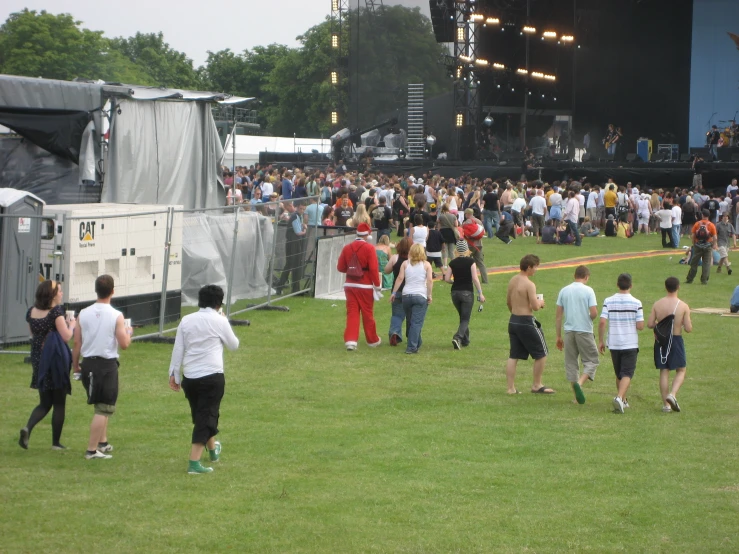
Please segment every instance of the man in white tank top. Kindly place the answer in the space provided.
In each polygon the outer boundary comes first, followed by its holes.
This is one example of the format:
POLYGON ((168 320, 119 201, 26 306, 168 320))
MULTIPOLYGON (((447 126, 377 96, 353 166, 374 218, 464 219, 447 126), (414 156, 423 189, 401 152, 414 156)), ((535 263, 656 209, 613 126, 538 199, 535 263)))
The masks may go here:
POLYGON ((114 291, 114 279, 108 275, 102 275, 95 280, 95 289, 98 299, 96 303, 82 310, 79 315, 79 323, 74 332, 73 367, 75 373, 81 373, 81 378, 87 392, 88 398, 87 402, 94 405, 94 415, 90 428, 90 438, 85 457, 87 459, 109 459, 113 446, 107 442, 107 426, 109 417, 114 413, 118 394, 118 348, 127 349, 131 342, 132 328, 126 324, 122 313, 114 309, 110 304, 114 291), (84 360, 80 366, 80 354, 84 360))

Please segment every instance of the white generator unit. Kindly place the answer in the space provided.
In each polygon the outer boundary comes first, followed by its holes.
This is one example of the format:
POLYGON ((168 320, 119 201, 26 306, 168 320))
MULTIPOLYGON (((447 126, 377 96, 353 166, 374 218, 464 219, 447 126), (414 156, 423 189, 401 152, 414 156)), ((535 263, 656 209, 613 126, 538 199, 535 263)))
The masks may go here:
MULTIPOLYGON (((168 205, 100 204, 50 205, 44 206, 44 215, 54 220, 54 233, 52 238, 41 241, 40 270, 43 278, 61 281, 64 285, 64 298, 68 309, 77 311, 97 301, 93 283, 99 275, 108 274, 114 278, 115 292, 112 303, 138 326, 158 323, 159 319, 167 236, 168 205)), ((182 243, 182 211, 174 214, 166 288, 165 321, 172 321, 180 318, 182 243)), ((173 206, 178 211, 182 206, 173 206)))

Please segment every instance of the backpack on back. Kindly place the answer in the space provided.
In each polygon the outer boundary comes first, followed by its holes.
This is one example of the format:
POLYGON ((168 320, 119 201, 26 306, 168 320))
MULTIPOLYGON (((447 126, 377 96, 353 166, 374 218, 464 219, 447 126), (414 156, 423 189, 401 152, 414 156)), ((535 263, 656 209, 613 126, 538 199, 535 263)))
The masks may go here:
POLYGON ((654 337, 659 346, 659 353, 662 364, 666 364, 668 359, 672 344, 675 314, 680 301, 678 300, 673 313, 667 316, 657 323, 654 329, 654 337))
POLYGON ((706 222, 701 221, 699 226, 696 232, 696 239, 700 242, 704 243, 710 240, 711 235, 706 222))
POLYGON ((346 275, 349 277, 358 278, 362 278, 364 274, 364 270, 358 258, 356 249, 352 249, 352 254, 349 260, 347 267, 346 275))

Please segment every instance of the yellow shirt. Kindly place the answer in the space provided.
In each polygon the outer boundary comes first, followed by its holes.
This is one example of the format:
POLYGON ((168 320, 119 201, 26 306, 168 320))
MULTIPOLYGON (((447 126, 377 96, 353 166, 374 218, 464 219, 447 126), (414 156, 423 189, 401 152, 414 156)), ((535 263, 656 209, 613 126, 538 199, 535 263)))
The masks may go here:
POLYGON ((606 208, 615 208, 617 204, 618 200, 618 194, 610 190, 607 190, 604 196, 604 204, 606 208))
POLYGON ((626 232, 628 228, 628 224, 622 222, 617 225, 617 237, 622 238, 628 238, 626 232))
POLYGON ((551 195, 555 192, 553 190, 549 190, 546 194, 546 203, 547 207, 551 208, 551 203, 550 199, 551 195))

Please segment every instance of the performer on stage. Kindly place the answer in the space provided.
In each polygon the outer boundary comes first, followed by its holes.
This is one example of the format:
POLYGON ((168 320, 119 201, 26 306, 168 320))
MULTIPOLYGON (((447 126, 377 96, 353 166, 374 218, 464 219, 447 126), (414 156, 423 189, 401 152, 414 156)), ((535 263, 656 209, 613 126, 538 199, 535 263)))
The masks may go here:
POLYGON ((602 142, 603 142, 608 154, 611 156, 615 155, 616 151, 617 135, 615 128, 613 124, 609 124, 608 127, 607 132, 602 142))
POLYGON ((735 147, 739 147, 739 126, 734 119, 729 121, 730 125, 729 130, 729 139, 730 143, 729 146, 735 147))
POLYGON ((717 151, 720 138, 720 133, 716 125, 713 125, 711 129, 707 134, 707 144, 709 148, 713 161, 718 161, 718 155, 717 151))

